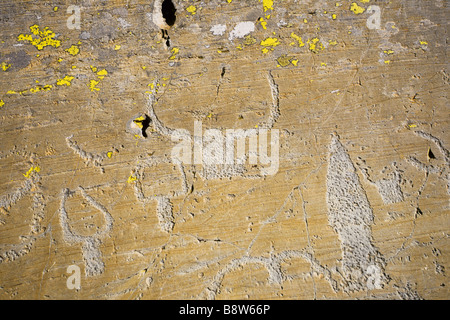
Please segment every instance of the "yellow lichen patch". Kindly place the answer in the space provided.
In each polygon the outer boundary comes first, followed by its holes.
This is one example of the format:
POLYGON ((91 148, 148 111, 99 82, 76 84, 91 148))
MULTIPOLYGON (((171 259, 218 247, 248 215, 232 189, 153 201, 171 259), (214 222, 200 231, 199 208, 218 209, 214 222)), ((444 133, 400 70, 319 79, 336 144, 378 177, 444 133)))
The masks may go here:
POLYGON ((281 44, 277 38, 272 38, 270 37, 266 39, 262 41, 261 41, 260 45, 266 47, 262 49, 262 51, 264 54, 269 52, 269 46, 270 48, 271 46, 270 50, 273 50, 273 48, 281 44))
POLYGON ((100 89, 96 87, 99 83, 99 81, 94 80, 90 80, 89 87, 92 92, 96 91, 100 91, 100 89))
POLYGON ((11 64, 8 64, 4 62, 2 62, 1 65, 1 69, 4 71, 8 70, 11 66, 11 64))
POLYGON ((337 41, 335 40, 329 40, 329 44, 332 46, 333 46, 337 45, 337 41))
MULTIPOLYGON (((30 93, 36 93, 42 91, 49 91, 54 87, 51 85, 46 85, 44 86, 38 86, 34 88, 31 88, 29 89, 30 93)), ((21 94, 27 91, 27 90, 23 91, 19 93, 21 94)))
POLYGON ((133 124, 134 123, 141 129, 143 129, 143 123, 146 119, 145 116, 141 116, 133 120, 133 124))
POLYGON ((290 61, 292 62, 291 63, 295 66, 299 65, 298 64, 299 59, 298 61, 298 59, 294 59, 290 61))
POLYGON ((393 52, 395 51, 388 49, 390 50, 384 50, 383 52, 388 55, 395 53, 393 52))
POLYGON ((323 62, 321 62, 321 66, 323 67, 326 67, 327 65, 327 63, 323 62))
POLYGON ((268 11, 269 10, 273 10, 273 2, 275 1, 271 0, 262 0, 263 4, 264 12, 268 11))
POLYGON ((24 174, 23 175, 27 178, 29 178, 33 172, 35 172, 39 173, 41 170, 42 169, 38 166, 34 167, 32 167, 24 174))
POLYGON ((121 45, 115 45, 114 50, 118 51, 119 50, 121 49, 121 45))
POLYGON ((231 3, 233 1, 231 0, 227 0, 228 3, 231 3))
POLYGON ((385 60, 384 62, 385 64, 389 64, 392 62, 389 60, 385 60))
POLYGON ((244 45, 248 46, 256 43, 256 39, 249 35, 247 35, 246 37, 245 35, 244 41, 244 45))
POLYGON ((90 67, 93 73, 94 71, 94 73, 97 72, 97 68, 91 65, 90 67))
MULTIPOLYGON (((298 42, 299 47, 303 47, 305 44, 303 42, 301 37, 297 35, 293 32, 292 32, 290 36, 298 42)), ((291 43, 291 45, 293 45, 296 43, 291 43)))
POLYGON ((332 19, 335 20, 336 20, 337 16, 336 14, 332 14, 332 19))
POLYGON ((2 100, 0 100, 0 108, 4 106, 5 104, 6 103, 2 100))
POLYGON ((75 78, 72 76, 66 76, 62 79, 57 80, 57 85, 60 86, 67 85, 65 86, 69 86, 71 85, 71 81, 75 78))
POLYGON ((104 69, 102 70, 98 72, 97 71, 98 78, 102 80, 108 73, 106 69, 104 69))
POLYGON ((278 65, 282 67, 286 67, 286 66, 290 65, 291 61, 292 58, 289 57, 285 55, 280 56, 277 60, 278 64, 278 65))
POLYGON ((179 48, 175 47, 173 49, 172 47, 172 51, 171 49, 172 54, 169 58, 170 60, 174 60, 176 57, 176 56, 179 52, 179 48))
POLYGON ((109 151, 111 152, 107 152, 107 156, 108 158, 112 158, 113 152, 109 151))
POLYGON ((368 3, 371 1, 369 0, 359 0, 359 2, 364 3, 368 3))
POLYGON ((187 11, 193 15, 195 15, 197 10, 197 8, 195 6, 191 5, 187 8, 186 7, 186 11, 187 11))
POLYGON ((266 25, 267 27, 267 22, 263 19, 265 18, 263 18, 262 17, 258 20, 265 31, 267 29, 266 25))
POLYGON ((262 41, 261 41, 260 45, 262 46, 269 47, 271 46, 274 47, 281 44, 277 38, 275 38, 270 37, 266 39, 262 41))
POLYGON ((351 5, 350 10, 355 14, 360 14, 364 12, 365 10, 364 8, 359 6, 359 5, 354 2, 351 5))
POLYGON ((54 39, 56 35, 54 32, 47 27, 44 28, 44 30, 40 30, 40 28, 37 24, 30 27, 31 34, 20 34, 18 37, 18 41, 27 41, 34 46, 39 50, 41 50, 47 46, 51 46, 57 48, 62 44, 59 40, 54 39))
POLYGON ((314 53, 318 53, 319 51, 324 50, 324 46, 323 45, 320 41, 319 38, 314 38, 307 41, 307 42, 309 45, 309 50, 314 53))
POLYGON ((131 183, 138 180, 137 179, 135 176, 131 175, 130 176, 127 181, 127 183, 131 183))
POLYGON ((79 47, 76 45, 72 45, 71 47, 65 50, 65 51, 74 56, 78 54, 80 51, 79 47))

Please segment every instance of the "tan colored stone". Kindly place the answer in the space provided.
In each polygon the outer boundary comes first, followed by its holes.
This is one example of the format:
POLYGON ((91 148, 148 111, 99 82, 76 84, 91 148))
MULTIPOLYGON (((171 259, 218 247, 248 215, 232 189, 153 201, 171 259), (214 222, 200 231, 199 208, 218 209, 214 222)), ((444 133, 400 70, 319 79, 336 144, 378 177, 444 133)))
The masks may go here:
MULTIPOLYGON (((174 1, 177 21, 163 33, 154 23, 155 1, 59 1, 57 9, 40 1, 10 1, 0 7, 0 186, 0 299, 448 299, 449 212, 450 162, 446 25, 448 10, 443 1, 376 2, 330 1, 273 1, 272 9, 257 1, 174 1), (232 129, 255 130, 259 141, 267 135, 268 143, 279 132, 279 164, 272 175, 258 150, 257 163, 229 164, 182 163, 173 159, 174 134, 189 140, 195 154, 195 122, 202 124, 204 151, 209 144, 208 135, 232 129), (66 12, 70 5, 80 6, 80 29, 75 28, 75 11, 66 12), (78 267, 80 271, 80 289, 73 289, 70 284, 78 267)), ((204 159, 213 160, 218 145, 204 159)), ((277 150, 275 143, 267 154, 277 150)))

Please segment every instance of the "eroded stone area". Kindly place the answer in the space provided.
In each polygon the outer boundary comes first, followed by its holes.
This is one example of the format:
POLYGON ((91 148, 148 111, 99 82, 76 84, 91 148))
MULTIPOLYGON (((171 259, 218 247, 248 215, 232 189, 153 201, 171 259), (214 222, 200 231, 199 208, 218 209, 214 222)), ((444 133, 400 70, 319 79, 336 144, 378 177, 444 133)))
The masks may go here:
POLYGON ((447 34, 448 7, 445 1, 270 1, 231 0, 129 1, 6 1, 0 7, 0 299, 448 299, 450 166, 449 141, 447 34))

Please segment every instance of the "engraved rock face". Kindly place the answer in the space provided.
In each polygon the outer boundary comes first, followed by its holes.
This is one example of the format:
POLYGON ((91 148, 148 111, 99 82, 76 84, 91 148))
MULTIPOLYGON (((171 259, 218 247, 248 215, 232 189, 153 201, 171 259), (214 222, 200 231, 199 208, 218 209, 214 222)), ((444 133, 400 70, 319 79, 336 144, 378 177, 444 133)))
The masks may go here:
MULTIPOLYGON (((360 183, 354 166, 347 152, 337 136, 333 135, 330 147, 330 156, 327 177, 327 194, 328 216, 329 223, 337 233, 341 242, 342 256, 342 266, 344 277, 348 282, 348 290, 363 290, 369 276, 376 271, 377 277, 385 279, 384 274, 379 274, 385 264, 382 257, 373 244, 371 226, 374 223, 373 212, 365 192, 360 183)), ((377 287, 381 286, 381 280, 377 282, 377 287)))
POLYGON ((447 48, 447 10, 445 1, 357 1, 281 1, 277 0, 143 1, 25 1, 3 0, 0 9, 0 299, 292 299, 448 299, 450 174, 447 48))

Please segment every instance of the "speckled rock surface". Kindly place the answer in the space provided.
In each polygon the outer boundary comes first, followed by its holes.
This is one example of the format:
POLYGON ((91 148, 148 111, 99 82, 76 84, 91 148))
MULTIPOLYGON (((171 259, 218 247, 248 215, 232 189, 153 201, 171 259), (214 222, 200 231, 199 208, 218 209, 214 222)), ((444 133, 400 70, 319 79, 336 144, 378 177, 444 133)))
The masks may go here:
POLYGON ((450 154, 447 53, 448 3, 444 1, 335 1, 253 0, 173 1, 175 16, 170 15, 168 1, 121 0, 109 1, 3 1, 0 6, 0 299, 448 299, 450 154), (173 19, 166 27, 160 18, 173 19))

